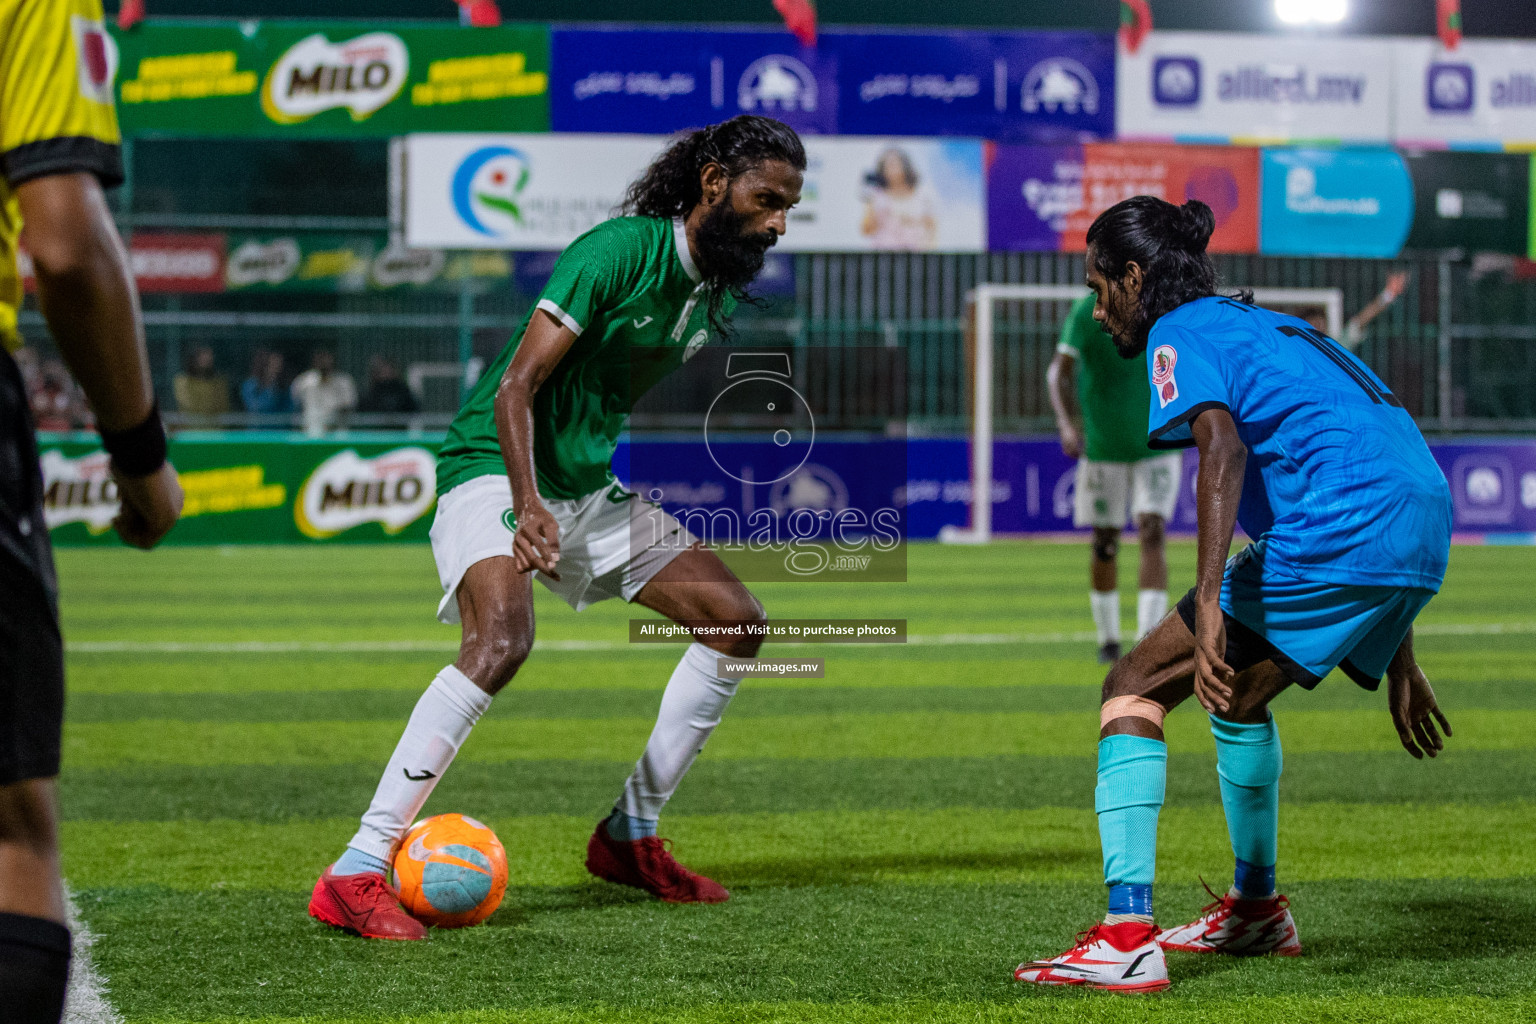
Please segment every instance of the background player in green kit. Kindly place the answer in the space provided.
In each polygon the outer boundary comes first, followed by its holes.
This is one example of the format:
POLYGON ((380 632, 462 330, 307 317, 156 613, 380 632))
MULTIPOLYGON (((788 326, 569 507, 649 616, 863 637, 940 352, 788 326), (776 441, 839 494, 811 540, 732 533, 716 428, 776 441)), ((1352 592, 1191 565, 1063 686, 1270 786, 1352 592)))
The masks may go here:
MULTIPOLYGON (((670 515, 623 489, 609 465, 633 402, 721 330, 799 201, 806 158, 795 132, 771 118, 744 116, 682 136, 629 188, 622 215, 587 231, 565 250, 526 323, 470 395, 438 456, 439 503, 430 536, 444 591, 438 618, 464 624, 459 658, 439 673, 416 706, 356 834, 315 886, 309 913, 323 922, 369 937, 419 940, 427 930, 405 913, 385 878, 393 851, 493 696, 514 676, 534 644, 533 577, 578 610, 609 597, 623 597, 684 623, 710 622, 742 626, 763 621, 763 607, 716 556, 693 540, 670 515)), ((729 898, 725 888, 678 865, 656 834, 656 819, 718 722, 740 679, 718 674, 718 656, 754 658, 761 642, 742 628, 690 646, 667 684, 654 730, 611 815, 599 822, 588 844, 587 868, 598 877, 641 888, 671 902, 718 902, 729 898)))
POLYGON ((1143 365, 1119 356, 1110 337, 1093 318, 1094 296, 1090 293, 1072 305, 1046 378, 1064 453, 1079 460, 1075 489, 1074 526, 1093 528, 1090 600, 1102 663, 1114 662, 1120 655, 1120 621, 1117 556, 1120 533, 1129 516, 1137 526, 1140 549, 1137 640, 1159 622, 1167 612, 1167 570, 1164 549, 1164 527, 1174 513, 1181 474, 1181 452, 1155 452, 1146 446, 1146 424, 1151 401, 1143 365), (1081 423, 1074 413, 1074 404, 1081 407, 1081 423), (1074 376, 1080 363, 1081 374, 1074 389, 1074 376))

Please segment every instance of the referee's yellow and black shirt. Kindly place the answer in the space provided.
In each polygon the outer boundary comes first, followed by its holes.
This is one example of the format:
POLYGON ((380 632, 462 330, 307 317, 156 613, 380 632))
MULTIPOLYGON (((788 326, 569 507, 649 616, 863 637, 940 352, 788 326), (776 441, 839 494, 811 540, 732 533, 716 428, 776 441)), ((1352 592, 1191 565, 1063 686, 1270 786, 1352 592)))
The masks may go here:
POLYGON ((54 174, 82 172, 94 173, 106 188, 119 184, 123 179, 119 131, 112 99, 117 49, 104 29, 101 0, 0 0, 0 343, 12 349, 18 346, 17 313, 23 295, 16 257, 22 225, 15 189, 28 181, 54 174))

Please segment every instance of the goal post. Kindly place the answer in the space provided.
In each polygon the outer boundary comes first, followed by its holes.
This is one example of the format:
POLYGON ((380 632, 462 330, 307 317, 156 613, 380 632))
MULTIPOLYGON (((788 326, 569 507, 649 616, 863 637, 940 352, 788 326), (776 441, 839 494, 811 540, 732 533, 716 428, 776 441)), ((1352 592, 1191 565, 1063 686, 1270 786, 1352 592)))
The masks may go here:
MULTIPOLYGON (((992 493, 994 430, 994 375, 998 302, 1071 302, 1088 293, 1084 285, 1011 284, 979 283, 970 294, 975 318, 970 440, 970 522, 968 527, 943 526, 939 534, 941 543, 984 544, 992 539, 992 493)), ((1267 287, 1252 289, 1254 304, 1300 315, 1320 313, 1325 318, 1329 335, 1338 339, 1343 333, 1343 291, 1338 288, 1305 288, 1267 287)), ((1044 387, 1044 381, 1028 381, 1025 385, 1044 387)))

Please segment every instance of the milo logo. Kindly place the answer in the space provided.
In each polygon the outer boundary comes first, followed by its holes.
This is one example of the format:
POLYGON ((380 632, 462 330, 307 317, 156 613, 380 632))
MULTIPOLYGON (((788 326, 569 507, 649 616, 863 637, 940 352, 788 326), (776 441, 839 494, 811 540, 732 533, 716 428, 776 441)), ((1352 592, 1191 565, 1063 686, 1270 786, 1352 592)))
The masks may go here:
POLYGON ((435 457, 428 450, 418 447, 401 447, 367 459, 350 449, 339 452, 319 464, 303 484, 294 507, 295 520, 302 533, 314 539, 326 539, 368 522, 379 522, 387 534, 398 533, 425 514, 435 504, 435 457))
POLYGON ((102 533, 109 529, 119 510, 119 496, 110 472, 110 458, 104 450, 72 458, 56 450, 43 452, 40 460, 44 481, 44 509, 46 525, 51 530, 66 523, 83 522, 91 533, 102 533))
POLYGON ((398 96, 409 72, 409 56, 405 43, 394 33, 372 32, 341 43, 332 43, 321 32, 309 36, 292 45, 270 68, 261 91, 262 109, 274 122, 285 124, 299 123, 329 109, 347 108, 355 122, 364 120, 398 96))

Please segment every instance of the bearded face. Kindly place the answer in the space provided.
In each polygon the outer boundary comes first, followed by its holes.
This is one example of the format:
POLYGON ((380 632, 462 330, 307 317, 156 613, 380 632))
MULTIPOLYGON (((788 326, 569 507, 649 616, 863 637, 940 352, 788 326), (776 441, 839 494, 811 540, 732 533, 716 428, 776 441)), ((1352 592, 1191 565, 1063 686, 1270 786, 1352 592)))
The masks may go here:
POLYGON ((776 243, 778 235, 772 229, 753 231, 750 216, 737 210, 729 197, 710 209, 699 223, 694 239, 697 249, 696 258, 701 271, 718 284, 730 289, 740 289, 751 283, 762 270, 768 249, 776 243))

